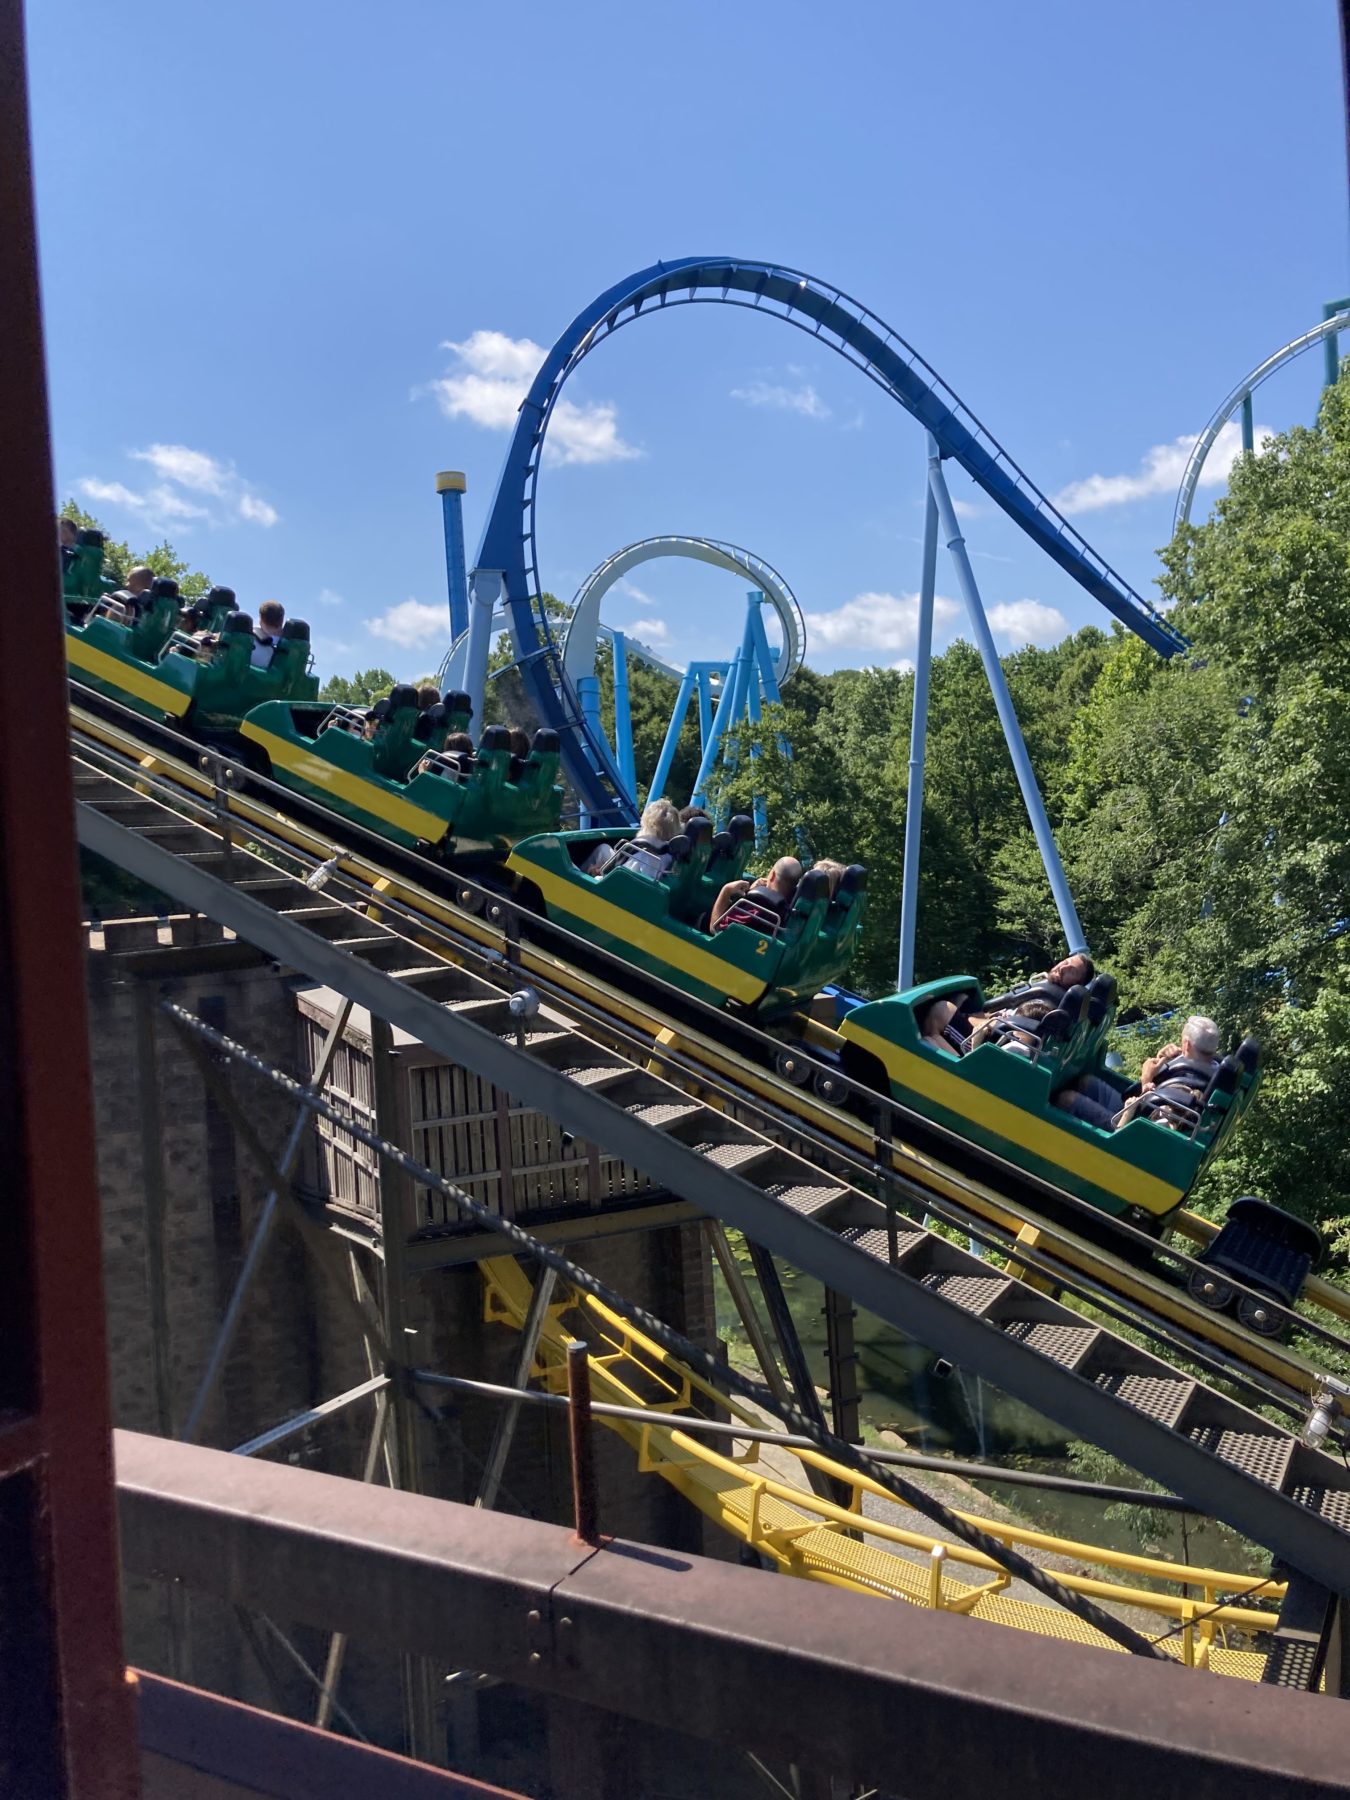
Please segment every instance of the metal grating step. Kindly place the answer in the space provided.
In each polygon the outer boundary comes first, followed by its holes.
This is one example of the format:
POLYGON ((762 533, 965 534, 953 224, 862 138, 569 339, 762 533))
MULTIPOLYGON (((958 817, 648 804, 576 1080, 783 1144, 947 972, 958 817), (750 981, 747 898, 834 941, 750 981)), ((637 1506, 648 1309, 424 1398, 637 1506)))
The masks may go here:
POLYGON ((611 1085, 631 1072, 623 1065, 571 1066, 564 1065, 558 1071, 578 1085, 587 1088, 601 1088, 611 1085))
POLYGON ((921 1276, 921 1285, 968 1312, 979 1314, 986 1312, 996 1299, 1009 1290, 1012 1283, 1005 1277, 937 1270, 921 1276))
POLYGON ((1186 1435, 1209 1452, 1270 1487, 1280 1489, 1288 1472, 1297 1441, 1282 1434, 1229 1429, 1218 1425, 1198 1425, 1189 1429, 1186 1435))
POLYGON ((550 1024, 545 1023, 513 1024, 510 1029, 499 1030, 495 1033, 501 1040, 533 1051, 543 1048, 550 1044, 567 1041, 571 1034, 550 1024))
POLYGON ((1014 1319, 1003 1326, 1006 1335, 1024 1343, 1054 1361, 1072 1369, 1081 1366, 1101 1333, 1095 1327, 1070 1325, 1040 1320, 1014 1319))
MULTIPOLYGON (((467 977, 451 965, 444 963, 416 964, 389 972, 391 979, 401 984, 411 986, 434 997, 441 998, 448 1004, 463 1001, 467 977)), ((404 954, 415 951, 415 946, 401 945, 404 954)), ((453 1004, 452 1009, 458 1012, 464 1009, 461 1004, 453 1004)))
MULTIPOLYGON (((842 1238, 867 1254, 885 1263, 891 1263, 890 1235, 886 1230, 859 1226, 845 1227, 840 1233, 842 1238)), ((895 1240, 896 1248, 895 1261, 897 1265, 911 1252, 927 1241, 927 1234, 921 1231, 897 1231, 895 1240)))
POLYGON ((1301 1484, 1292 1488, 1292 1496, 1297 1503, 1320 1515, 1343 1530, 1350 1531, 1350 1489, 1301 1484))
POLYGON ((1188 1402, 1196 1392, 1196 1383, 1185 1379, 1157 1373, 1125 1369, 1104 1370, 1095 1376, 1095 1385, 1135 1409, 1168 1426, 1175 1426, 1188 1402))
POLYGON ((775 1183, 768 1186, 765 1191, 795 1212, 808 1217, 817 1217, 843 1197, 845 1190, 837 1186, 807 1184, 775 1183))
POLYGON ((745 1169, 770 1153, 769 1147, 754 1143, 742 1143, 722 1141, 697 1142, 692 1147, 706 1160, 721 1168, 732 1171, 745 1169))
POLYGON ((669 1100, 663 1099, 628 1104, 624 1109, 630 1116, 651 1127, 668 1131, 673 1125, 697 1116, 701 1109, 696 1103, 680 1100, 669 1100))

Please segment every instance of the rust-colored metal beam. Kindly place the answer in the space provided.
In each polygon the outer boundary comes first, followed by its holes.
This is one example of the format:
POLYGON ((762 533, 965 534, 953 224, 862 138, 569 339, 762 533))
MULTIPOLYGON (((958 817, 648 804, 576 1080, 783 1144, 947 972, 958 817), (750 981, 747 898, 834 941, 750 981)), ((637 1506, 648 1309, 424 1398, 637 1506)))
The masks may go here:
POLYGON ((133 1710, 122 1662, 101 1257, 73 801, 66 730, 66 681, 38 275, 21 0, 0 0, 0 424, 6 471, 0 487, 0 541, 5 545, 5 600, 0 606, 0 1199, 0 1417, 29 1421, 24 1457, 0 1457, 0 1511, 4 1518, 0 1609, 0 1792, 124 1800, 140 1791, 133 1710))
POLYGON ((594 1550, 563 1527, 124 1432, 118 1434, 119 1489, 128 1568, 196 1586, 238 1605, 274 1607, 298 1622, 348 1632, 370 1646, 450 1660, 552 1696, 752 1752, 773 1767, 785 1763, 890 1788, 898 1779, 908 1800, 937 1800, 978 1791, 987 1800, 1040 1800, 1066 1772, 1097 1800, 1136 1800, 1140 1794, 1183 1792, 1192 1800, 1324 1800, 1350 1794, 1340 1702, 1326 1696, 1240 1685, 1175 1665, 1062 1642, 613 1538, 594 1550))

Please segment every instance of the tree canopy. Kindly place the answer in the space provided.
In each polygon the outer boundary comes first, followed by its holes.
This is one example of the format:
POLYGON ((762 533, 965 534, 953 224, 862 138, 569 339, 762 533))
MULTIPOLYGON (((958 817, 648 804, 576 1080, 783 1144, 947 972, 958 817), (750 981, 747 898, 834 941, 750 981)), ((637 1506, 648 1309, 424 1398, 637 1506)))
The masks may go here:
POLYGON ((367 707, 390 692, 396 683, 396 677, 381 666, 363 670, 356 670, 350 677, 332 676, 322 686, 319 693, 320 700, 339 706, 367 707))
POLYGON ((104 571, 120 581, 124 579, 129 569, 139 565, 149 566, 156 575, 176 579, 183 598, 195 599, 206 593, 212 584, 210 577, 201 571, 192 569, 185 559, 180 558, 167 540, 142 552, 133 553, 127 542, 112 539, 96 517, 82 508, 73 500, 67 500, 60 510, 60 516, 72 520, 78 527, 98 529, 104 533, 104 571))
MULTIPOLYGON (((1339 1222, 1338 1255, 1350 1257, 1350 1211, 1340 1167, 1340 1138, 1350 1113, 1350 373, 1325 395, 1317 422, 1281 435, 1234 467, 1228 492, 1205 525, 1185 528, 1164 551, 1160 587, 1192 649, 1166 662, 1123 630, 1084 629, 1050 649, 1021 649, 1003 665, 1093 954, 1120 979, 1123 1023, 1117 1044, 1133 1067, 1193 1009, 1216 1017, 1228 1042, 1249 1032, 1261 1040, 1266 1077, 1250 1114, 1196 1197, 1211 1212, 1250 1190, 1324 1225, 1339 1222)), ((1047 963, 1065 946, 976 651, 959 640, 933 663, 917 949, 919 979, 960 971, 994 981, 1047 963)), ((771 855, 800 850, 869 864, 871 911, 855 981, 869 993, 893 986, 913 680, 907 674, 872 669, 798 678, 779 713, 738 729, 739 762, 715 784, 718 804, 747 810, 754 791, 768 799, 771 855)))

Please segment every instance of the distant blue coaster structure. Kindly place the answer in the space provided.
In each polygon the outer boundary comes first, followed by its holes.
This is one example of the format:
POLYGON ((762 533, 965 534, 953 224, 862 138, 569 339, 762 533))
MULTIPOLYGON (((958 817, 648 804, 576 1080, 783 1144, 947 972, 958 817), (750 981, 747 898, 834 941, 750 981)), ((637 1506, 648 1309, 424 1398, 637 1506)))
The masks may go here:
MULTIPOLYGON (((784 578, 764 559, 739 546, 704 536, 668 534, 639 540, 608 557, 586 578, 576 596, 562 651, 565 682, 577 697, 589 738, 604 738, 595 657, 597 639, 610 642, 614 675, 614 742, 605 744, 629 795, 636 793, 637 781, 628 690, 628 658, 630 654, 680 683, 662 750, 647 787, 652 798, 665 792, 681 730, 690 705, 697 700, 702 763, 691 799, 700 801, 719 752, 733 749, 726 728, 733 718, 760 718, 762 702, 775 703, 803 661, 806 637, 800 605, 784 578), (747 596, 747 617, 741 645, 730 661, 697 661, 682 669, 671 667, 639 640, 602 625, 601 604, 611 588, 637 566, 667 556, 697 561, 755 581, 756 586, 747 596), (770 648, 761 610, 767 603, 776 617, 781 641, 776 652, 770 648)), ((762 799, 755 802, 755 816, 762 837, 766 823, 762 799)))
MULTIPOLYGON (((794 326, 846 358, 925 427, 930 449, 920 656, 916 677, 915 732, 926 728, 927 666, 931 653, 932 581, 939 530, 948 543, 1069 946, 1082 947, 1082 933, 1012 707, 943 476, 942 461, 953 458, 1003 511, 1091 596, 1161 654, 1168 657, 1187 647, 1181 633, 1092 549, 928 363, 898 333, 843 291, 794 269, 724 257, 694 257, 654 265, 613 285, 579 313, 546 356, 521 406, 470 580, 464 683, 480 712, 494 617, 500 607, 508 616, 520 674, 541 724, 558 730, 567 774, 586 812, 597 822, 627 824, 634 816, 633 796, 607 743, 586 716, 542 605, 535 522, 538 479, 548 426, 567 378, 598 345, 623 326, 686 303, 734 304, 794 326)), ((911 744, 910 802, 906 822, 906 919, 902 921, 901 976, 911 969, 923 767, 923 737, 911 744)))
POLYGON ((1255 367, 1224 399, 1197 439, 1183 474, 1174 511, 1173 532, 1188 523, 1201 471, 1223 427, 1240 412, 1243 452, 1254 451, 1253 393, 1272 374, 1320 343, 1324 349, 1324 389, 1335 385, 1339 376, 1339 335, 1350 327, 1350 297, 1324 303, 1322 322, 1280 347, 1255 367))

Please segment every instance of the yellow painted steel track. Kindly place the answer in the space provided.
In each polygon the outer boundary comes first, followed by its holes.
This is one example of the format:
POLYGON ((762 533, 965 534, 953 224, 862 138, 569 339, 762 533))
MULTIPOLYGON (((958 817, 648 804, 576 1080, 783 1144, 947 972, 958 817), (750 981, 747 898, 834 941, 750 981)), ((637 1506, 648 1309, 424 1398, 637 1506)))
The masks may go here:
MULTIPOLYGON (((659 1475, 709 1518, 790 1575, 1112 1651, 1122 1649, 1064 1608, 1013 1598, 1008 1574, 981 1552, 873 1517, 863 1509, 868 1496, 896 1505, 883 1488, 817 1452, 785 1446, 768 1459, 757 1441, 727 1455, 693 1432, 600 1416, 637 1451, 639 1470, 659 1475), (794 1482, 784 1458, 822 1472, 848 1489, 848 1505, 835 1505, 794 1482)), ((1250 1576, 1117 1552, 966 1514, 979 1529, 1012 1545, 1194 1590, 1190 1598, 1092 1575, 1055 1571, 1063 1586, 1108 1605, 1132 1607, 1154 1615, 1164 1650, 1187 1665, 1250 1681, 1259 1680, 1265 1657, 1226 1640, 1275 1629, 1278 1607, 1285 1585, 1271 1580, 1253 1589, 1250 1576), (1243 1593, 1244 1605, 1218 1605, 1216 1595, 1243 1593)), ((566 1392, 566 1346, 578 1333, 563 1319, 574 1318, 591 1345, 591 1392, 597 1401, 669 1412, 694 1411, 701 1400, 751 1426, 763 1426, 761 1417, 713 1388, 605 1305, 589 1295, 563 1291, 546 1314, 532 1373, 551 1392, 566 1392)), ((482 1262, 486 1319, 520 1330, 527 1316, 533 1288, 518 1262, 508 1256, 482 1262)))
MULTIPOLYGON (((714 1108, 726 1103, 679 1062, 665 1060, 663 1049, 794 1120, 868 1165, 888 1156, 893 1173, 982 1219, 1035 1252, 1104 1287, 1129 1306, 1200 1339, 1236 1367, 1274 1380, 1311 1398, 1321 1387, 1318 1369, 1290 1346, 1249 1332, 1232 1317, 1206 1309, 1176 1286, 1097 1245, 898 1139, 881 1146, 860 1120, 735 1054, 728 1046, 688 1026, 655 1018, 650 1004, 526 940, 513 953, 522 974, 544 981, 588 1008, 587 1030, 594 1031, 597 1013, 653 1041, 652 1070, 714 1108)), ((219 794, 206 773, 153 749, 131 732, 72 704, 72 731, 141 766, 147 774, 209 804, 224 800, 232 816, 322 862, 338 853, 341 874, 370 893, 369 915, 378 919, 381 898, 488 949, 502 949, 506 940, 502 929, 343 843, 351 828, 335 816, 331 835, 232 787, 219 794)), ((1350 1323, 1350 1296, 1316 1277, 1309 1277, 1302 1299, 1343 1322, 1350 1323)), ((1212 1238, 1218 1227, 1182 1207, 1170 1220, 1172 1232, 1199 1247, 1212 1238)), ((824 1051, 838 1046, 837 1036, 823 1027, 807 1024, 806 1040, 824 1051)), ((1015 1255, 1008 1272, 1036 1284, 1038 1277, 1017 1264, 1015 1255)), ((429 939, 438 954, 454 959, 451 952, 429 939)))

